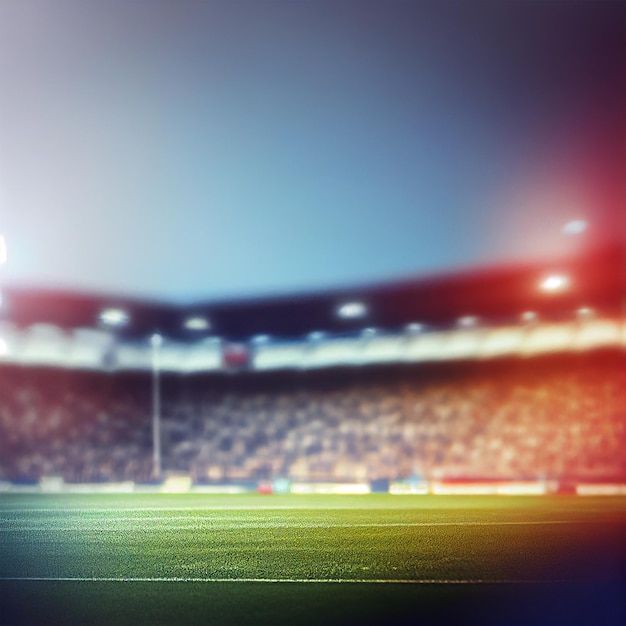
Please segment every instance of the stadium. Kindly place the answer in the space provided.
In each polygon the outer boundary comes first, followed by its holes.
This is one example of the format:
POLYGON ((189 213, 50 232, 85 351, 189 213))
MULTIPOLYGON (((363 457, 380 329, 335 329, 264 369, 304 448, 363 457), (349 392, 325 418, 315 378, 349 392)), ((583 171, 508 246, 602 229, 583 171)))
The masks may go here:
POLYGON ((625 402, 626 375, 623 266, 617 249, 565 266, 577 293, 545 295, 540 288, 547 269, 541 266, 299 298, 235 303, 226 307, 158 308, 146 303, 79 296, 6 291, 12 321, 4 320, 0 423, 2 536, 0 584, 7 623, 169 623, 183 619, 201 623, 320 623, 412 623, 416 603, 425 605, 420 619, 443 623, 619 623, 623 618, 626 507, 625 402), (534 291, 532 317, 511 294, 534 291), (209 323, 233 339, 207 337, 209 323), (496 297, 493 283, 510 285, 496 297), (360 316, 345 318, 346 309, 360 309, 360 316), (162 332, 145 337, 157 320, 162 332))
POLYGON ((137 2, 0 2, 0 95, 0 626, 201 624, 617 626, 626 622, 626 216, 624 185, 624 3, 388 3, 137 2))

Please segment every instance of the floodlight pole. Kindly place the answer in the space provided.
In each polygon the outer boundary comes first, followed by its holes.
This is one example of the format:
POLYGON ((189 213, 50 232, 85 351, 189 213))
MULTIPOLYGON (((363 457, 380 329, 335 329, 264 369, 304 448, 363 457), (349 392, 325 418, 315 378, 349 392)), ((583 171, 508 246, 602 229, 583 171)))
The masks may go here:
POLYGON ((161 430, 160 426, 161 418, 161 400, 160 377, 160 364, 159 360, 160 354, 160 348, 162 344, 162 338, 160 334, 156 333, 151 336, 152 356, 152 427, 153 449, 153 478, 157 480, 161 478, 162 467, 161 454, 161 430))

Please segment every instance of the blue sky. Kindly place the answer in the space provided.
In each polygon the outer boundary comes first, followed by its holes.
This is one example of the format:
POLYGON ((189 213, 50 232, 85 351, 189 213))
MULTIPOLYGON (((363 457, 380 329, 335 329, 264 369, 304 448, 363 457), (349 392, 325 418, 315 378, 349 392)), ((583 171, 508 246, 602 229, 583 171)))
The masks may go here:
POLYGON ((28 0, 0 5, 0 231, 6 234, 10 259, 0 279, 13 284, 63 287, 161 297, 176 301, 317 289, 575 252, 584 242, 562 236, 561 227, 568 219, 585 218, 593 226, 604 222, 611 208, 598 194, 593 172, 603 157, 607 101, 617 68, 610 11, 559 3, 481 5, 472 11, 466 4, 383 2, 109 2, 28 0))

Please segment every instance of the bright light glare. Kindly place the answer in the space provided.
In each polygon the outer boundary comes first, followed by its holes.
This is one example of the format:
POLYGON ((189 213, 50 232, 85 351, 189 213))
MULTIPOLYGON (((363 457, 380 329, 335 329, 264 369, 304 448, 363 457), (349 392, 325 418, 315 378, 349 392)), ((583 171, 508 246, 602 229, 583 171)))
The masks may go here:
POLYGON ((539 286, 542 291, 554 293, 555 292, 559 292, 565 290, 569 284, 569 280, 566 276, 558 274, 554 274, 546 277, 541 281, 539 286))
POLYGON ((337 310, 337 315, 344 319, 356 319, 364 317, 367 313, 367 309, 366 305, 362 302, 356 301, 345 303, 339 306, 337 310))
POLYGON ((150 338, 150 342, 153 348, 157 348, 161 346, 163 342, 163 336, 158 333, 154 333, 150 338))
POLYGON ((184 326, 187 330, 198 331, 207 330, 211 327, 209 320, 204 317, 198 316, 191 316, 185 320, 184 326))
POLYGON ((5 339, 0 337, 0 357, 4 357, 8 355, 8 346, 5 340, 5 339))
POLYGON ((122 309, 118 308, 109 308, 103 310, 100 314, 100 321, 107 326, 118 327, 126 325, 130 318, 128 313, 122 309))
POLYGON ((562 232, 567 235, 578 235, 583 233, 587 228, 588 224, 586 220, 580 219, 576 219, 568 222, 562 227, 562 232))

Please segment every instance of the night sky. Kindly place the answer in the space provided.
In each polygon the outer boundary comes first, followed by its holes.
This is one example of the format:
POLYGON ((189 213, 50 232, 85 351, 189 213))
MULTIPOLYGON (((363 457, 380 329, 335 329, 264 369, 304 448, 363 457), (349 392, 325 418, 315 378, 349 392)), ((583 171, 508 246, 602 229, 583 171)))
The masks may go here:
POLYGON ((6 235, 10 256, 0 281, 27 286, 57 286, 164 298, 176 301, 307 290, 576 253, 614 235, 622 197, 619 193, 626 67, 626 3, 520 2, 494 4, 342 1, 334 2, 64 1, 0 0, 0 231, 6 235), (560 228, 571 219, 587 219, 589 230, 577 237, 563 235, 560 228))

